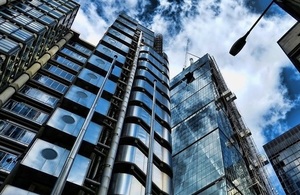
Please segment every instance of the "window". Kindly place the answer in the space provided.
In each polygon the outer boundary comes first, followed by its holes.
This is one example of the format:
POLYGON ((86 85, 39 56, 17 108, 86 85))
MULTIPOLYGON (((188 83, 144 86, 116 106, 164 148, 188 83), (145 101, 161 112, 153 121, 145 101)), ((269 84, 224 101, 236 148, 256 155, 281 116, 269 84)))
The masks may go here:
POLYGON ((77 43, 74 43, 74 47, 79 51, 85 54, 90 55, 92 54, 92 51, 81 45, 77 43))
POLYGON ((62 78, 70 82, 72 82, 72 80, 73 80, 75 76, 72 74, 58 67, 48 63, 48 64, 45 65, 44 68, 45 69, 57 76, 62 78))
POLYGON ((64 66, 69 68, 77 72, 81 69, 81 66, 65 58, 58 55, 57 54, 55 60, 62 65, 64 65, 64 66))
POLYGON ((67 48, 64 48, 60 51, 63 53, 83 63, 85 63, 87 60, 87 58, 86 58, 81 55, 80 55, 77 53, 67 48))
POLYGON ((32 16, 36 18, 39 18, 43 15, 40 11, 33 9, 28 12, 27 13, 32 16))
POLYGON ((0 136, 19 142, 25 145, 29 145, 31 141, 32 141, 36 134, 32 132, 14 124, 12 124, 6 121, 0 120, 0 136))
POLYGON ((48 94, 38 89, 28 86, 24 86, 20 91, 20 93, 35 100, 47 105, 53 108, 59 100, 59 99, 48 94))
POLYGON ((10 99, 4 106, 4 108, 5 110, 22 117, 34 122, 41 124, 45 122, 49 115, 37 109, 26 104, 22 102, 18 102, 14 100, 10 99))
POLYGON ((9 172, 11 171, 17 162, 17 156, 13 154, 6 152, 2 150, 0 150, 0 170, 5 170, 3 171, 9 172))
POLYGON ((42 75, 38 73, 38 74, 33 77, 33 81, 34 80, 42 84, 47 87, 56 91, 60 93, 65 93, 67 89, 67 86, 47 76, 43 75, 42 75))

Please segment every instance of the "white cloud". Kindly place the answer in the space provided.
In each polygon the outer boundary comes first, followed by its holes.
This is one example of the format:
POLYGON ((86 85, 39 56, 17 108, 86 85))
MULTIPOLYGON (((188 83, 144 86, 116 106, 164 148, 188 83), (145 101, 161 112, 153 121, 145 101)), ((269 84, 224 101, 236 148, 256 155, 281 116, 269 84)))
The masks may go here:
POLYGON ((108 27, 109 23, 108 25, 97 13, 96 8, 94 4, 88 4, 86 12, 83 11, 83 9, 79 9, 79 10, 76 17, 74 22, 72 28, 80 33, 80 37, 90 43, 94 45, 97 45, 100 39, 106 31, 108 27))
MULTIPOLYGON (((236 101, 238 107, 247 125, 253 132, 256 138, 256 144, 261 148, 265 141, 261 131, 266 125, 275 123, 280 119, 284 118, 287 111, 291 110, 292 104, 285 97, 285 91, 280 84, 280 72, 282 67, 286 66, 289 62, 286 57, 277 44, 277 40, 293 25, 294 21, 289 17, 277 17, 263 18, 248 37, 246 46, 236 57, 232 57, 228 52, 232 44, 247 31, 259 16, 255 14, 250 13, 246 8, 242 7, 240 1, 219 1, 218 16, 214 10, 207 10, 212 4, 204 0, 198 3, 198 8, 202 10, 200 14, 195 18, 183 18, 183 29, 179 34, 174 37, 165 37, 166 42, 165 49, 169 57, 171 76, 172 77, 179 73, 183 68, 187 38, 192 42, 189 45, 189 52, 200 57, 207 53, 214 56, 229 87, 238 97, 236 101), (271 108, 274 115, 267 120, 263 117, 268 113, 271 108)), ((159 22, 154 21, 152 29, 159 29, 162 20, 158 20, 159 22), (159 23, 159 27, 155 26, 159 23)), ((164 27, 169 25, 166 21, 164 27)))

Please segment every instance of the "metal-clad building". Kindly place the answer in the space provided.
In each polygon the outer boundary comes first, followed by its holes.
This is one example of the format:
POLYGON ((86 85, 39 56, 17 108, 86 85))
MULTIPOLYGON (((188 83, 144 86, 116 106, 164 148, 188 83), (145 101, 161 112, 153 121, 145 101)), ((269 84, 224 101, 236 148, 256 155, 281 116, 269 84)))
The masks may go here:
POLYGON ((300 1, 298 0, 274 0, 275 3, 279 6, 285 11, 297 20, 300 21, 300 1))
POLYGON ((290 29, 278 40, 278 44, 297 69, 300 73, 300 23, 298 22, 290 29))
POLYGON ((282 186, 286 194, 300 194, 300 125, 298 125, 279 136, 269 142, 263 146, 269 159, 282 186))
POLYGON ((172 194, 172 172, 169 81, 168 59, 165 54, 161 53, 162 45, 154 50, 155 34, 126 15, 122 13, 109 28, 97 45, 93 46, 80 39, 78 34, 69 30, 79 8, 79 4, 69 0, 31 0, 29 1, 14 1, 0 6, 0 77, 0 174, 1 194, 114 194, 172 194))
POLYGON ((246 128, 236 107, 233 101, 236 99, 235 95, 228 89, 216 64, 213 58, 207 54, 192 64, 171 80, 170 84, 171 102, 172 149, 173 167, 173 183, 175 195, 188 194, 201 194, 205 195, 216 194, 227 194, 231 195, 236 194, 263 194, 268 195, 273 193, 269 185, 266 174, 263 168, 263 162, 256 151, 255 146, 251 137, 251 132, 246 128))

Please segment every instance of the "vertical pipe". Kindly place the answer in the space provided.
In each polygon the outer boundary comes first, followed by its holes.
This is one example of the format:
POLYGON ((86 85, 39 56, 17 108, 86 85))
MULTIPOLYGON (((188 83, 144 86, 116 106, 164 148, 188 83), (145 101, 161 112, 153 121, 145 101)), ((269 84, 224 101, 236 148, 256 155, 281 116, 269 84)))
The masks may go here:
POLYGON ((81 128, 73 146, 61 171, 53 189, 51 195, 58 195, 62 194, 67 178, 72 166, 74 160, 76 155, 78 152, 84 137, 84 135, 89 124, 91 120, 98 101, 102 93, 106 82, 113 69, 117 56, 114 56, 114 58, 108 71, 100 88, 91 107, 82 127, 81 128))
POLYGON ((153 101, 152 106, 151 121, 150 128, 149 145, 148 156, 147 169, 146 186, 145 195, 151 195, 152 193, 152 184, 153 166, 153 156, 154 138, 154 132, 155 112, 156 88, 156 80, 154 80, 154 89, 152 103, 153 101))
POLYGON ((97 193, 97 195, 107 195, 113 168, 116 156, 122 130, 126 112, 130 96, 131 90, 133 83, 136 70, 138 61, 138 57, 142 38, 142 33, 141 31, 139 38, 137 48, 134 59, 128 82, 126 89, 124 98, 120 109, 121 109, 116 126, 116 127, 113 133, 112 141, 108 155, 103 173, 103 176, 101 181, 101 185, 97 193))

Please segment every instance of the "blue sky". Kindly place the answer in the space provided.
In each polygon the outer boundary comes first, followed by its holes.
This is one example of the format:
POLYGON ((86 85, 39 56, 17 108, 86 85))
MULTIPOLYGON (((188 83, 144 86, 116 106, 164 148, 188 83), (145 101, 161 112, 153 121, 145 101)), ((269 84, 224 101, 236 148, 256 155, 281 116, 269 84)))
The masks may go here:
MULTIPOLYGON (((169 55, 171 78, 180 72, 185 64, 186 55, 185 50, 188 38, 190 40, 189 53, 201 57, 207 53, 215 57, 216 61, 227 84, 237 97, 236 103, 247 126, 251 131, 259 151, 264 154, 262 146, 268 141, 296 125, 300 122, 299 86, 300 78, 299 74, 276 42, 297 22, 274 4, 247 38, 247 43, 243 50, 235 57, 231 56, 228 52, 232 44, 240 37, 245 34, 268 4, 270 0, 189 0, 177 0, 173 1, 167 0, 129 0, 125 1, 117 0, 93 0, 89 1, 76 0, 82 5, 78 13, 72 28, 81 33, 81 38, 96 45, 107 29, 113 22, 121 11, 125 11, 130 16, 136 19, 145 26, 164 36, 164 51, 169 55)), ((282 189, 276 187, 278 194, 283 194, 282 189)), ((269 171, 274 175, 272 169, 268 167, 269 171)), ((188 54, 187 59, 194 57, 188 54)), ((275 186, 279 183, 274 181, 275 186)))

